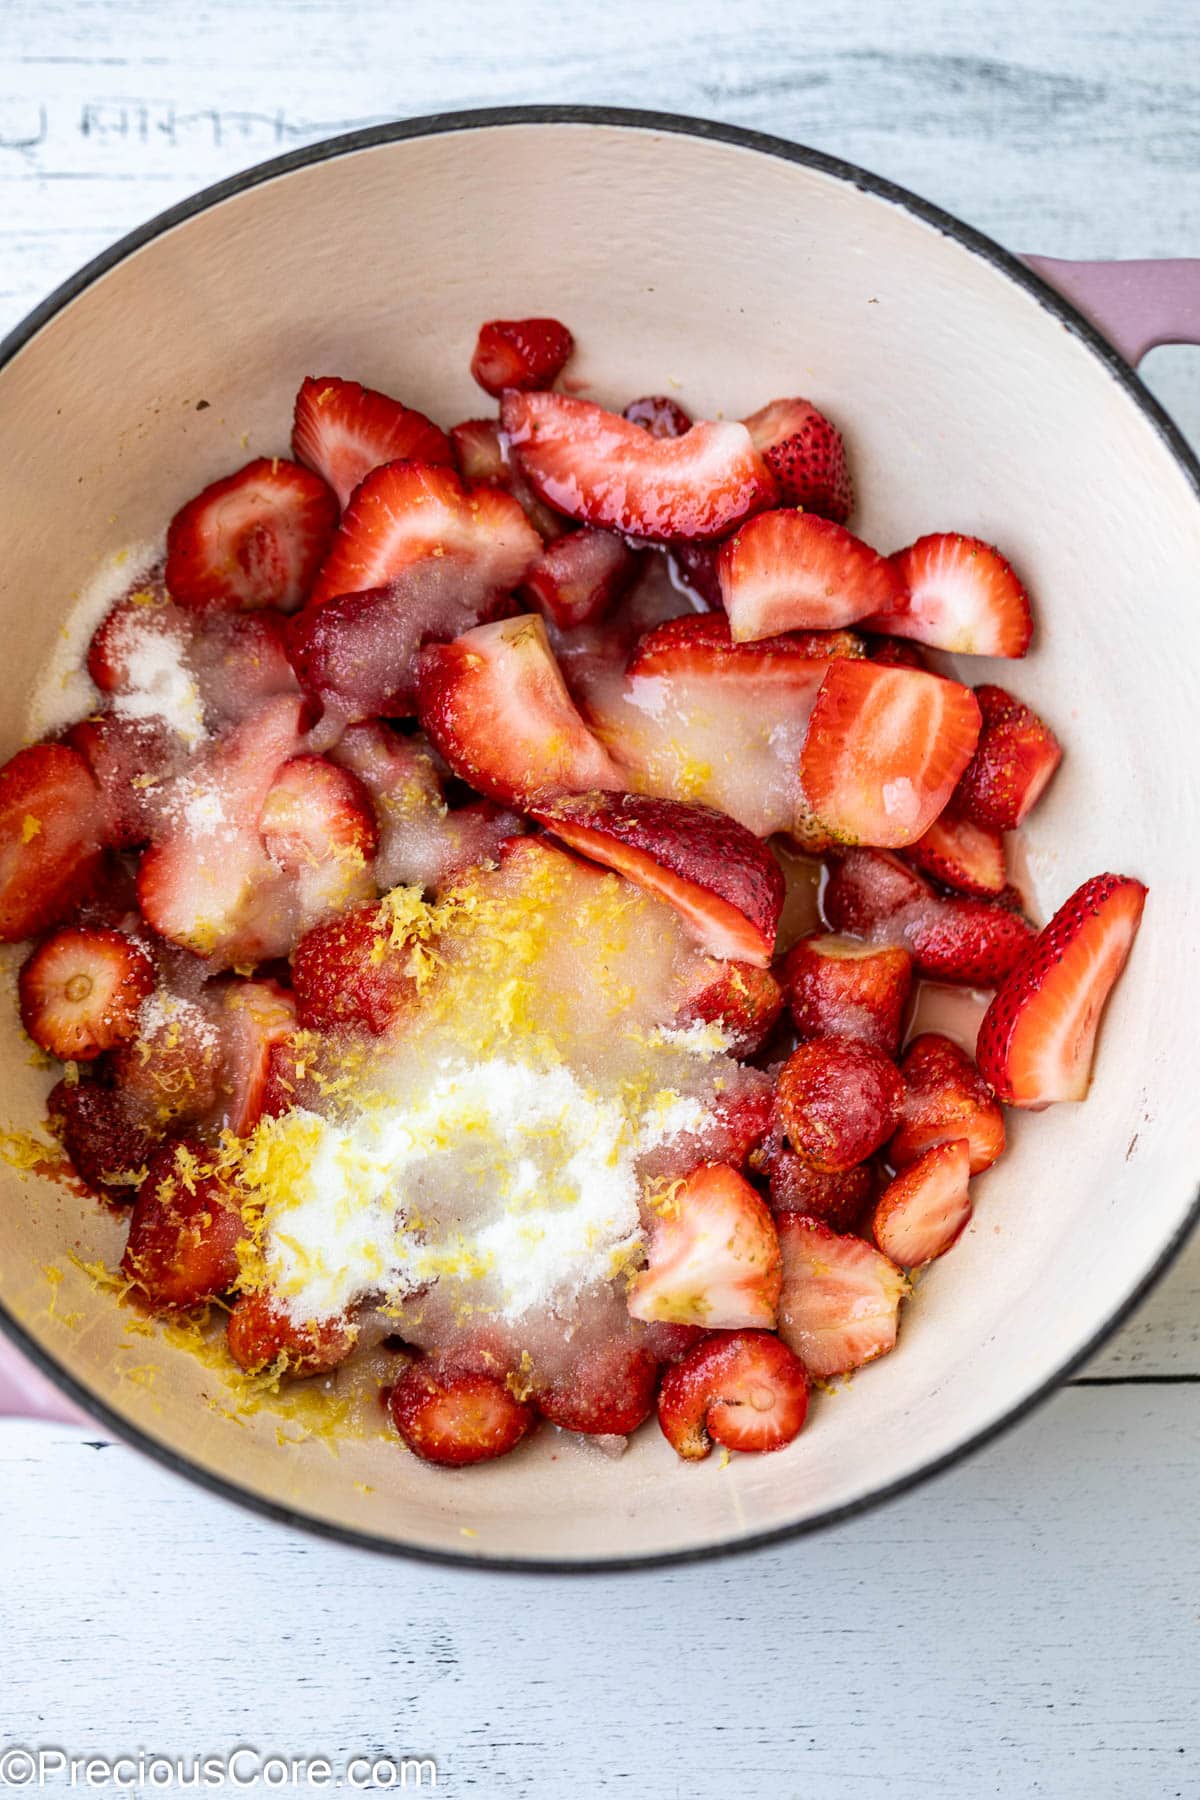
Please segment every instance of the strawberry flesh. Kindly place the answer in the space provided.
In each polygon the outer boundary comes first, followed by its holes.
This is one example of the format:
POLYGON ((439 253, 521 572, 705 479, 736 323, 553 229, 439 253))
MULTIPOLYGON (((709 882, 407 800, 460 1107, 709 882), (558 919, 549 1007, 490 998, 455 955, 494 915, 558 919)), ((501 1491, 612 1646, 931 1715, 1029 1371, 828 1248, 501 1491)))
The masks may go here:
POLYGON ((871 1216, 871 1235, 878 1248, 896 1264, 907 1269, 920 1267, 944 1254, 953 1245, 972 1216, 972 1203, 969 1191, 970 1162, 969 1147, 965 1139, 953 1139, 931 1146, 891 1181, 881 1195, 871 1216))
POLYGON ((619 1341, 590 1345, 572 1365, 548 1384, 536 1386, 531 1397, 540 1415, 559 1428, 589 1435, 626 1435, 637 1429, 654 1410, 658 1362, 644 1342, 619 1341))
POLYGON ((966 1140, 971 1175, 983 1172, 997 1160, 1005 1148, 1005 1126, 1001 1109, 970 1056, 954 1041, 938 1033, 922 1033, 908 1045, 900 1067, 906 1085, 903 1117, 889 1147, 888 1157, 896 1169, 904 1169, 934 1146, 950 1141, 966 1140))
POLYGON ((1062 746, 1041 719, 1028 707, 999 686, 984 685, 974 690, 982 721, 978 745, 962 776, 955 799, 958 808, 977 824, 1001 831, 1017 829, 1038 801, 1055 772, 1062 757, 1062 746))
POLYGON ((758 1453, 778 1450, 794 1440, 802 1428, 807 1414, 809 1383, 803 1363, 772 1332, 748 1329, 713 1333, 665 1372, 659 1394, 658 1413, 661 1431, 683 1460, 701 1460, 709 1455, 714 1441, 727 1449, 758 1453))
POLYGON ((424 415, 378 391, 337 377, 307 377, 296 397, 291 445, 297 461, 315 471, 335 494, 343 511, 360 482, 374 469, 384 464, 407 459, 429 465, 451 465, 453 452, 447 435, 424 415))
POLYGON ((94 886, 101 872, 101 846, 106 834, 105 806, 85 758, 68 745, 41 743, 22 749, 0 769, 0 942, 14 942, 31 936, 64 919, 94 886))
POLYGON ((1028 594, 1008 562, 994 547, 979 539, 955 533, 929 533, 890 559, 901 584, 897 599, 870 622, 880 630, 950 652, 1011 658, 1025 656, 1034 630, 1028 594))
POLYGON ((18 983, 20 1013, 25 1030, 38 1046, 62 1061, 89 1061, 136 1034, 139 1008, 154 987, 155 971, 149 954, 137 941, 114 929, 76 925, 61 927, 41 942, 21 968, 18 983))
POLYGON ((324 1031, 354 1028, 380 1035, 388 1031, 414 1002, 416 988, 408 969, 408 945, 392 943, 389 926, 374 903, 344 912, 304 934, 296 946, 292 958, 292 976, 299 1023, 303 1028, 324 1031))
POLYGON ((486 1373, 458 1370, 422 1361, 410 1366, 390 1390, 389 1409, 393 1425, 406 1445, 424 1461, 447 1467, 469 1466, 508 1454, 527 1434, 537 1418, 532 1406, 518 1399, 503 1382, 486 1373))
POLYGON ((791 1148, 820 1172, 841 1173, 864 1161, 883 1145, 894 1132, 902 1113, 904 1091, 901 1076, 889 1058, 866 1044, 851 1039, 825 1038, 798 1046, 780 1072, 776 1092, 777 1116, 791 1148))
POLYGON ((174 601, 188 609, 233 611, 269 607, 292 613, 306 600, 329 546, 337 522, 338 500, 318 475, 296 463, 274 458, 260 458, 205 489, 174 516, 167 533, 166 585, 174 601))
POLYGON ((894 944, 908 949, 917 974, 928 979, 991 987, 1001 982, 1034 939, 1034 928, 1004 895, 993 901, 958 895, 940 896, 913 870, 888 853, 860 848, 839 854, 822 897, 826 918, 838 930, 856 933, 876 944, 894 944))
POLYGON ((884 608, 896 593, 897 579, 888 561, 839 525, 808 512, 784 509, 759 513, 722 544, 717 564, 721 598, 735 642, 745 642, 796 630, 831 630, 850 624, 884 608))
POLYGON ((986 898, 999 896, 1006 889, 1007 877, 1003 837, 996 828, 980 825, 959 812, 952 803, 933 823, 921 838, 906 848, 904 858, 935 880, 966 894, 986 898))
POLYGON ((741 1059, 758 1053, 779 1019, 784 1003, 784 993, 774 975, 767 969, 746 961, 707 959, 696 962, 685 999, 677 1017, 677 1024, 684 1027, 696 1023, 715 1024, 725 1036, 730 1052, 741 1059))
POLYGON ((231 983, 223 995, 222 1107, 219 1126, 239 1137, 247 1136, 268 1109, 267 1100, 276 1052, 292 1045, 297 1024, 294 996, 275 981, 264 979, 231 983))
POLYGON ((230 1353, 244 1371, 253 1374, 269 1369, 298 1378, 329 1373, 348 1357, 357 1341, 357 1328, 342 1316, 306 1322, 295 1322, 267 1290, 244 1293, 233 1306, 227 1322, 227 1342, 230 1353))
POLYGON ((506 389, 529 390, 550 387, 572 354, 575 340, 569 330, 555 318, 533 317, 519 320, 491 320, 481 326, 471 362, 471 375, 486 392, 498 398, 506 389))
POLYGON ((523 592, 553 624, 565 631, 604 619, 638 574, 639 557, 620 536, 607 532, 587 528, 560 536, 546 547, 524 580, 523 592))
POLYGON ((779 1249, 771 1216, 761 1197, 733 1167, 710 1163, 699 1168, 685 1180, 664 1190, 652 1223, 647 1268, 635 1278, 628 1296, 629 1313, 636 1319, 727 1328, 774 1325, 779 1288, 779 1249))
POLYGON ((202 1144, 192 1141, 166 1144, 153 1155, 132 1212, 121 1271, 139 1288, 154 1310, 169 1310, 195 1305, 232 1287, 239 1273, 238 1245, 247 1232, 232 1192, 215 1172, 202 1144))
POLYGON ((754 443, 775 478, 781 501, 844 526, 853 508, 853 494, 843 439, 830 420, 808 401, 794 398, 773 401, 744 421, 754 443))
POLYGON ((681 437, 691 428, 693 421, 684 409, 670 397, 656 395, 642 397, 629 403, 624 409, 623 417, 657 439, 671 439, 681 437))
POLYGON ((803 1362, 813 1380, 826 1380, 865 1365, 893 1349, 897 1337, 900 1302, 910 1289, 903 1271, 888 1257, 857 1237, 840 1235, 818 1220, 791 1213, 776 1217, 784 1266, 779 1315, 779 1335, 803 1362))
POLYGON ((855 1038, 888 1055, 896 1054, 902 1021, 912 982, 912 958, 903 947, 871 946, 838 935, 816 934, 797 941, 783 963, 782 978, 795 1026, 803 1040, 832 1036, 855 1038))

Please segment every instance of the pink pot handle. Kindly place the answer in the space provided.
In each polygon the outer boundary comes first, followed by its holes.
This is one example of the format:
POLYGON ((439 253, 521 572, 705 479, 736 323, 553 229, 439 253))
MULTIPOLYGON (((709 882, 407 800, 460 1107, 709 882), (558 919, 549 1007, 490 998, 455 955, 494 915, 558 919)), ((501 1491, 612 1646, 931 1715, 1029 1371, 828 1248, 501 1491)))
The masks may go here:
POLYGON ((1075 261, 1029 255, 1022 259, 1090 320, 1130 364, 1135 366, 1150 349, 1161 344, 1200 344, 1200 259, 1162 259, 1097 262, 1075 261))
POLYGON ((25 1418, 77 1425, 94 1423, 36 1368, 19 1353, 15 1346, 0 1337, 0 1418, 25 1418))

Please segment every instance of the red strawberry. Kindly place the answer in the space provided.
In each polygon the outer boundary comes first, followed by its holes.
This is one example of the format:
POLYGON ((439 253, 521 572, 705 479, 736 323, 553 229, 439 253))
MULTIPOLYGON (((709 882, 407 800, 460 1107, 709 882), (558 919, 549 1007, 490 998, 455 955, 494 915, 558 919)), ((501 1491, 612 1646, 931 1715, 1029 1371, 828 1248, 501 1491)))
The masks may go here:
POLYGON ((153 1155, 133 1209, 126 1248, 121 1263, 122 1272, 140 1288, 154 1310, 165 1310, 191 1306, 229 1289, 239 1274, 238 1244, 247 1234, 233 1192, 216 1172, 203 1145, 183 1141, 166 1144, 153 1155))
POLYGON ((772 959, 784 892, 784 876, 770 851, 743 827, 716 809, 634 794, 585 793, 565 796, 530 808, 532 816, 576 851, 614 870, 677 909, 700 946, 717 958, 741 960, 765 969, 772 959))
POLYGON ((831 1173, 816 1170, 782 1141, 778 1133, 772 1133, 756 1157, 768 1179, 771 1209, 776 1213, 797 1213, 823 1221, 836 1231, 853 1230, 876 1189, 875 1171, 871 1162, 864 1162, 848 1170, 831 1173))
POLYGON ((717 561, 722 601, 735 642, 751 641, 794 630, 831 629, 853 623, 886 606, 896 591, 897 579, 887 560, 840 526, 811 513, 787 509, 759 513, 723 543, 717 561))
MULTIPOLYGON (((739 1169, 744 1169, 771 1127, 773 1105, 770 1077, 757 1069, 743 1067, 725 1080, 725 1085, 715 1097, 710 1118, 695 1139, 707 1159, 739 1169)), ((724 965, 732 970, 738 965, 724 965)))
POLYGON ((304 934, 292 954, 292 976, 299 1023, 304 1028, 325 1031, 351 1027, 382 1036, 412 1004, 416 986, 408 971, 409 951, 405 941, 393 945, 388 922, 377 905, 370 904, 345 912, 304 934))
POLYGON ((1136 879, 1106 873, 1089 879, 1067 900, 1021 958, 993 998, 981 1025, 977 1051, 979 1071, 1004 1103, 1037 1109, 1058 1100, 1084 1100, 1090 1083, 1096 1036, 1108 997, 1123 969, 1139 926, 1148 889, 1136 879))
POLYGON ((655 1357, 643 1343, 616 1341, 590 1345, 572 1366, 548 1384, 536 1386, 531 1397, 538 1411, 553 1424, 563 1429, 587 1434, 630 1434, 654 1411, 658 1364, 655 1357))
POLYGON ((1023 915, 998 902, 950 895, 919 909, 908 923, 904 939, 912 954, 917 973, 925 978, 982 987, 997 986, 1024 954, 1034 938, 1034 929, 1023 915))
POLYGON ((268 793, 258 820, 266 851, 284 869, 301 870, 338 857, 360 868, 374 856, 379 839, 371 798, 360 780, 349 770, 318 756, 302 755, 283 763, 268 793))
POLYGON ((125 717, 111 711, 78 722, 68 730, 64 741, 84 758, 97 786, 102 804, 102 833, 105 841, 120 850, 144 845, 151 836, 167 784, 179 773, 187 754, 185 743, 159 718, 125 717))
POLYGON ((801 784, 810 807, 820 824, 840 841, 887 847, 908 845, 921 837, 944 808, 974 750, 979 730, 979 709, 970 690, 953 681, 918 671, 842 659, 832 662, 812 712, 800 762, 801 784))
POLYGON ((643 1327, 639 1335, 639 1342, 646 1346, 660 1364, 678 1362, 708 1335, 701 1326, 660 1323, 653 1323, 643 1327))
POLYGON ((892 605, 880 609, 872 624, 888 633, 956 653, 1016 658, 1025 656, 1032 638, 1033 624, 1028 595, 1008 562, 996 549, 979 539, 955 533, 935 533, 924 536, 891 559, 902 588, 892 605))
POLYGON ((717 538, 774 499, 774 484, 743 426, 731 422, 695 424, 682 438, 656 440, 638 426, 589 402, 548 393, 524 394, 508 392, 502 403, 501 420, 522 470, 540 496, 559 511, 584 523, 652 540, 717 538))
POLYGON ((274 1051, 290 1048, 297 1027, 296 1005, 292 995, 274 980, 232 982, 222 994, 224 1017, 222 1083, 225 1090, 220 1124, 238 1137, 246 1137, 268 1109, 267 1100, 273 1069, 278 1073, 278 1065, 273 1063, 274 1051))
POLYGON ((855 1236, 841 1236, 820 1221, 791 1213, 776 1217, 784 1269, 779 1314, 779 1335, 801 1360, 814 1380, 825 1380, 859 1367, 891 1351, 896 1341, 900 1301, 910 1290, 905 1274, 888 1257, 855 1236))
POLYGON ((728 619, 719 614, 684 614, 656 625, 641 636, 628 662, 629 674, 671 678, 720 676, 728 690, 744 686, 760 698, 770 683, 788 692, 800 689, 813 698, 824 676, 824 663, 836 657, 862 658, 863 640, 850 630, 799 631, 745 643, 733 642, 728 619))
POLYGON ((844 441, 829 419, 806 400, 796 398, 773 401, 744 421, 753 441, 776 480, 781 501, 844 526, 853 506, 853 491, 847 467, 844 441))
POLYGON ((153 1147, 152 1136, 134 1123, 119 1092, 93 1079, 74 1082, 60 1081, 52 1090, 46 1103, 51 1126, 83 1183, 112 1200, 133 1201, 153 1147))
POLYGON ((687 996, 676 1019, 682 1028, 694 1023, 716 1024, 725 1035, 730 1052, 741 1059, 751 1056, 761 1048, 781 1015, 784 999, 779 983, 768 969, 747 962, 705 958, 697 961, 691 972, 687 996))
POLYGON ((930 670, 929 660, 913 642, 901 638, 871 634, 867 639, 867 653, 871 660, 887 666, 914 668, 920 670, 930 670))
POLYGON ((555 319, 534 317, 515 321, 493 320, 481 326, 471 364, 472 377, 490 394, 498 397, 507 389, 529 390, 548 388, 558 376, 573 352, 574 340, 569 330, 555 319))
POLYGON ((113 1055, 113 1075, 123 1111, 137 1128, 155 1136, 180 1125, 211 1121, 220 1105, 223 1056, 218 1011, 206 993, 193 1002, 160 987, 144 1005, 139 1017, 137 1035, 120 1045, 113 1055))
POLYGON ((969 1055, 956 1043, 938 1033, 922 1033, 907 1046, 901 1066, 905 1084, 904 1115, 888 1150, 889 1161, 900 1170, 907 1167, 933 1146, 961 1139, 968 1143, 970 1174, 982 1173, 998 1159, 1006 1146, 1003 1113, 969 1055))
POLYGON ((635 1278, 628 1296, 629 1313, 637 1319, 732 1328, 773 1325, 779 1289, 779 1251, 771 1216, 760 1196, 732 1167, 707 1163, 679 1184, 665 1189, 651 1231, 647 1268, 635 1278))
POLYGON ((978 824, 1004 831, 1017 828, 1036 804, 1062 759, 1062 748, 1050 730, 1033 711, 1000 687, 985 684, 974 691, 983 721, 978 746, 961 779, 956 797, 958 808, 978 824))
POLYGON ((995 828, 978 825, 949 805, 920 839, 906 848, 905 855, 907 860, 936 880, 961 892, 979 897, 999 896, 1005 889, 1007 880, 1003 837, 995 828))
POLYGON ((139 1006, 155 986, 154 964, 144 948, 122 932, 96 927, 66 926, 45 937, 21 968, 18 985, 21 1019, 27 1033, 39 1047, 63 1061, 88 1061, 136 1034, 139 1006))
POLYGON ((288 657, 288 635, 295 623, 270 610, 251 613, 219 614, 205 618, 193 631, 187 653, 187 664, 195 677, 205 717, 214 731, 252 716, 269 700, 297 692, 297 681, 288 657))
POLYGON ((776 1093, 777 1116, 792 1148, 820 1172, 838 1173, 852 1168, 876 1152, 894 1132, 902 1113, 904 1089, 898 1070, 886 1056, 862 1042, 839 1038, 825 1038, 798 1046, 779 1074, 776 1093))
POLYGON ((87 658, 88 674, 101 693, 122 693, 146 684, 142 664, 168 664, 172 656, 185 659, 194 635, 194 618, 172 603, 145 603, 129 599, 118 602, 105 616, 90 640, 87 658))
POLYGON ((334 492, 343 511, 364 476, 382 464, 407 460, 433 465, 451 465, 452 453, 448 437, 424 415, 377 391, 337 377, 307 377, 296 397, 291 445, 297 461, 316 471, 334 492))
POLYGON ((456 462, 467 485, 484 484, 504 489, 520 505, 530 523, 543 539, 549 541, 572 529, 572 523, 544 503, 534 492, 511 460, 506 457, 498 420, 477 419, 464 421, 452 428, 450 433, 456 462))
POLYGON ((349 1356, 357 1340, 357 1327, 341 1315, 317 1321, 295 1322, 270 1292, 264 1290, 243 1294, 234 1304, 227 1322, 227 1344, 232 1357, 249 1374, 268 1369, 298 1378, 329 1373, 349 1356))
POLYGON ((657 1409, 662 1432, 684 1460, 701 1460, 709 1455, 714 1441, 727 1449, 749 1452, 770 1452, 793 1441, 804 1425, 808 1403, 808 1378, 802 1362, 772 1333, 763 1329, 713 1333, 664 1373, 657 1409))
POLYGON ((526 577, 523 591, 552 623, 564 631, 604 619, 638 573, 639 557, 618 535, 587 528, 562 535, 546 547, 526 577))
POLYGON ((85 759, 67 745, 38 743, 20 751, 0 769, 0 942, 12 942, 32 936, 66 917, 95 884, 101 869, 101 844, 105 835, 103 801, 85 759))
POLYGON ((537 1416, 530 1405, 517 1399, 506 1385, 487 1373, 454 1370, 423 1360, 409 1367, 391 1389, 388 1405, 393 1424, 406 1445, 424 1461, 448 1467, 463 1467, 498 1458, 512 1451, 532 1427, 537 1416))
POLYGON ((657 439, 673 439, 684 435, 692 427, 692 418, 670 397, 657 395, 642 397, 631 402, 624 408, 623 417, 630 422, 637 425, 657 439))
POLYGON ((718 544, 682 540, 672 545, 670 552, 670 562, 675 578, 711 611, 721 611, 722 603, 718 564, 720 548, 718 544))
MULTIPOLYGON (((916 907, 924 906, 933 899, 932 889, 922 877, 893 854, 862 848, 840 852, 832 863, 822 900, 825 916, 834 930, 887 942, 880 928, 893 919, 903 919, 916 907)), ((892 941, 903 943, 902 926, 897 928, 892 941)))
POLYGON ((422 725, 453 771, 483 794, 502 803, 523 802, 543 790, 621 789, 624 783, 605 750, 585 724, 568 693, 539 616, 524 616, 474 628, 449 644, 429 646, 421 655, 418 679, 418 710, 422 725))
POLYGON ((338 514, 337 499, 319 477, 298 464, 277 458, 258 458, 234 474, 208 486, 177 513, 168 528, 165 581, 173 601, 194 610, 245 610, 268 606, 291 613, 305 601, 330 544, 338 514))
POLYGON ((871 1234, 879 1249, 896 1264, 907 1269, 923 1266, 951 1249, 972 1215, 972 1203, 969 1192, 969 1146, 963 1138, 933 1145, 889 1183, 878 1200, 871 1218, 871 1234))
POLYGON ((815 934, 796 942, 783 964, 782 978, 795 1024, 802 1038, 844 1037, 857 1039, 890 1056, 898 1049, 901 1024, 912 981, 912 958, 902 947, 870 946, 842 936, 815 934))
POLYGON ((266 1078, 261 1091, 260 1118, 280 1118, 294 1107, 304 1104, 307 1065, 293 1038, 271 1045, 267 1059, 266 1078))

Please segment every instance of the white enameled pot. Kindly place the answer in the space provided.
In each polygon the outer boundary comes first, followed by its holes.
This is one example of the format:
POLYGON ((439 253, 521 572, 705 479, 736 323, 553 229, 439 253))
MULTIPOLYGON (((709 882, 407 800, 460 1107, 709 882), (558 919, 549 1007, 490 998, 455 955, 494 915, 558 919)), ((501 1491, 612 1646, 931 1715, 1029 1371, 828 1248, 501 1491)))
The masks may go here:
MULTIPOLYGON (((1200 265, 1041 266, 1081 313, 1027 266, 935 209, 869 175, 793 145, 691 120, 583 109, 519 109, 416 121, 319 145, 243 175, 168 213, 100 258, 38 309, 0 350, 0 615, 5 627, 3 755, 21 743, 26 699, 74 593, 122 545, 153 537, 182 500, 253 453, 286 450, 291 399, 304 374, 333 369, 380 387, 448 422, 481 410, 467 363, 482 318, 549 312, 568 321, 581 346, 571 372, 604 402, 666 389, 698 415, 742 416, 774 395, 802 393, 833 412, 852 444, 862 536, 887 550, 929 529, 958 528, 999 542, 1027 576, 1040 622, 1033 655, 1018 667, 973 663, 969 679, 1007 679, 1061 731, 1069 753, 1028 832, 1034 887, 1048 910, 1088 874, 1113 867, 1150 883, 1144 930, 1106 1021, 1089 1101, 1013 1122, 1011 1152, 980 1187, 976 1220, 958 1247, 921 1280, 896 1352, 817 1407, 802 1437, 784 1453, 683 1466, 652 1427, 618 1461, 548 1430, 507 1460, 456 1474, 433 1470, 386 1443, 280 1446, 269 1414, 234 1421, 204 1403, 215 1378, 183 1350, 149 1343, 131 1360, 123 1315, 70 1258, 116 1260, 121 1228, 97 1205, 0 1167, 0 1323, 27 1360, 8 1367, 8 1406, 37 1413, 75 1405, 185 1473, 265 1512, 379 1547, 484 1563, 587 1568, 727 1550, 826 1523, 939 1469, 1028 1409, 1111 1330, 1180 1244, 1195 1214, 1200 1159, 1196 1032, 1200 1003, 1194 888, 1200 867, 1196 726, 1200 663, 1200 468, 1127 364, 1153 342, 1200 338, 1200 265)), ((34 1126, 48 1085, 12 1024, 0 1026, 4 1123, 34 1126)))

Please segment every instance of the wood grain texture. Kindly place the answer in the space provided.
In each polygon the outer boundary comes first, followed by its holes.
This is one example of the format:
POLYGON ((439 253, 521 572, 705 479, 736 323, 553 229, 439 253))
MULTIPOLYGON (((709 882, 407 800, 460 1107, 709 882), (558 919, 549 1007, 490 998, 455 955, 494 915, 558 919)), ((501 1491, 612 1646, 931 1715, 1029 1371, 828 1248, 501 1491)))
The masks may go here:
MULTIPOLYGON (((927 1490, 839 1531, 745 1561, 583 1583, 476 1576, 376 1560, 280 1531, 208 1499, 122 1449, 44 1427, 0 1425, 0 1632, 7 1647, 0 1742, 65 1743, 78 1750, 228 1748, 239 1741, 294 1752, 435 1754, 443 1793, 539 1800, 613 1795, 788 1800, 1052 1795, 1057 1800, 1200 1795, 1195 1687, 1200 1345, 1200 1243, 1196 1243, 1083 1379, 1013 1435, 927 1490)), ((1193 0, 1164 0, 1137 11, 1113 0, 1010 0, 823 1, 617 0, 439 0, 193 0, 10 0, 0 6, 0 330, 113 238, 197 188, 285 149, 391 117, 518 101, 608 102, 709 115, 817 144, 917 189, 1015 248, 1069 256, 1200 253, 1200 29, 1193 0)), ((1183 426, 1200 440, 1200 353, 1165 349, 1148 358, 1146 377, 1183 426)))

